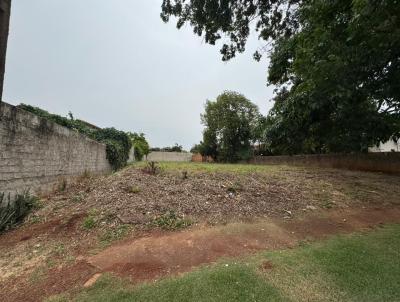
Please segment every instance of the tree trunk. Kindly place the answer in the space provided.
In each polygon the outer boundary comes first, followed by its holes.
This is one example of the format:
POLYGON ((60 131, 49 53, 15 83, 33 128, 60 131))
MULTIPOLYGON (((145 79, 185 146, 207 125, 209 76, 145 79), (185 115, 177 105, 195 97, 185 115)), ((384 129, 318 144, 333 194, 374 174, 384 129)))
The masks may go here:
POLYGON ((5 69, 6 57, 7 44, 9 31, 10 13, 11 9, 11 0, 0 0, 0 104, 2 99, 4 80, 5 69))

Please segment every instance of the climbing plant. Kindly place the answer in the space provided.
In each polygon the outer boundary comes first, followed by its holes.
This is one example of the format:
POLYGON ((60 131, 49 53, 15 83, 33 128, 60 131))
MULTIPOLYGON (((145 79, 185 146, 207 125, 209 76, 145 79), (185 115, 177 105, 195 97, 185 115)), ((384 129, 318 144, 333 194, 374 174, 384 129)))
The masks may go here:
POLYGON ((126 165, 129 155, 130 150, 132 146, 132 142, 127 133, 118 130, 114 128, 104 128, 104 129, 92 126, 85 122, 80 120, 74 119, 72 113, 69 113, 69 118, 50 113, 40 108, 24 104, 20 104, 18 107, 23 110, 28 111, 38 116, 55 123, 88 136, 90 138, 103 143, 106 145, 106 149, 107 159, 115 170, 119 169, 126 165))

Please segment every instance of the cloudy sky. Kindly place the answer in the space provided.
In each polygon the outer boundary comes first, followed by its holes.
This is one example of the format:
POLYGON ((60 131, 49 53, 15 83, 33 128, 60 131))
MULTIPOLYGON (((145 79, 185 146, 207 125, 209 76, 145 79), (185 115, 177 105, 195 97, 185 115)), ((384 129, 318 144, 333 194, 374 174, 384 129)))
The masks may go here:
POLYGON ((266 82, 268 64, 265 60, 259 63, 252 60, 252 53, 264 44, 254 37, 247 46, 247 52, 227 63, 222 62, 218 47, 208 45, 193 33, 190 27, 177 31, 174 21, 165 25, 159 17, 161 0, 146 0, 140 1, 120 0, 16 0, 13 4, 5 83, 4 100, 12 104, 27 103, 65 116, 70 111, 77 117, 103 127, 114 127, 127 131, 144 132, 152 146, 168 146, 178 142, 188 149, 201 139, 202 126, 200 122, 200 114, 203 110, 205 101, 214 99, 225 90, 239 91, 259 106, 262 113, 266 114, 271 106, 272 87, 267 87, 266 82))

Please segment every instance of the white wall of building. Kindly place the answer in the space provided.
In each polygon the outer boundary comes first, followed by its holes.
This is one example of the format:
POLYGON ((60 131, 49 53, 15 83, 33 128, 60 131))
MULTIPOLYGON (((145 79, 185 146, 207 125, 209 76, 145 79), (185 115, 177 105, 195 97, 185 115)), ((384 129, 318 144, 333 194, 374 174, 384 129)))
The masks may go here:
POLYGON ((380 144, 380 145, 369 148, 369 152, 400 152, 400 140, 396 143, 395 141, 391 140, 388 141, 380 144))

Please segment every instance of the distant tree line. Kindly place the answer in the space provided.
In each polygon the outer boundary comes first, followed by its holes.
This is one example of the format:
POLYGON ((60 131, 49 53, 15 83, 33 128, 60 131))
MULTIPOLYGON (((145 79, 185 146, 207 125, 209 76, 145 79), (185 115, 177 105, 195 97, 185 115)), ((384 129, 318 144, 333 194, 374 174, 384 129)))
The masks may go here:
POLYGON ((157 152, 177 152, 181 153, 182 152, 187 152, 182 148, 184 147, 176 143, 174 146, 170 147, 162 147, 164 148, 155 147, 151 148, 150 151, 157 152))

